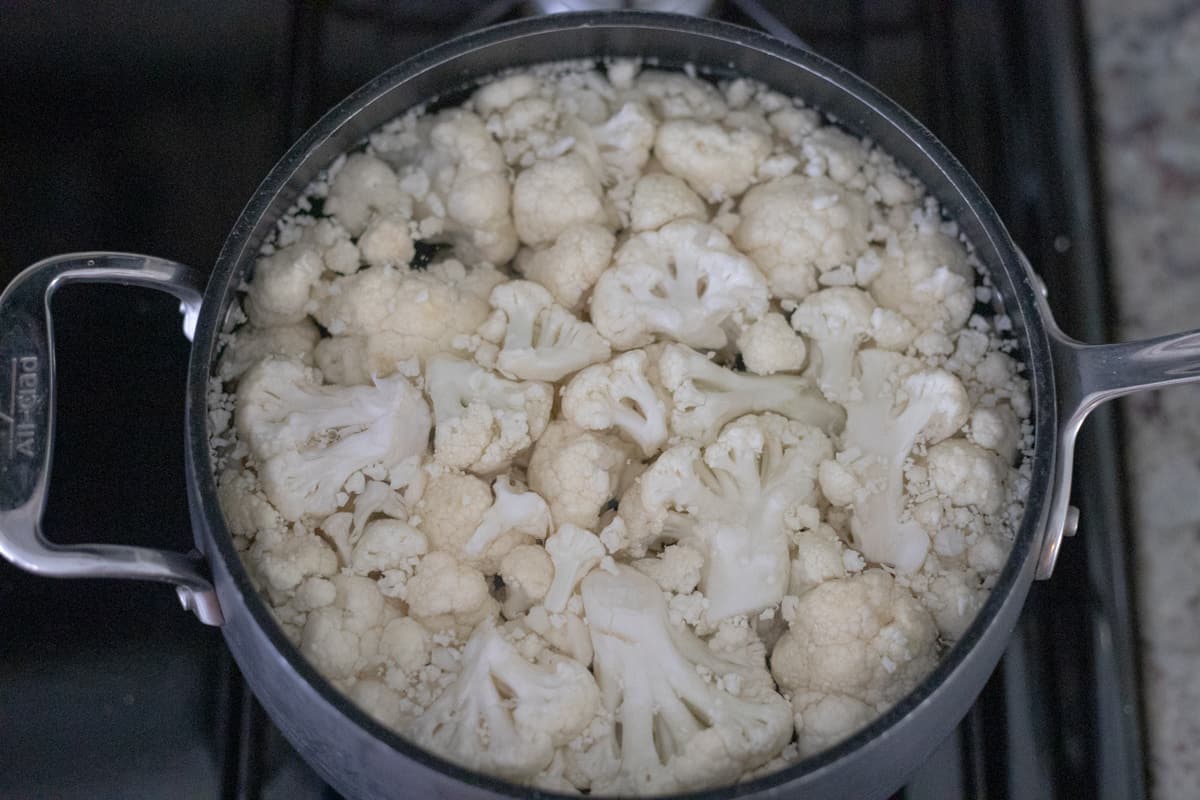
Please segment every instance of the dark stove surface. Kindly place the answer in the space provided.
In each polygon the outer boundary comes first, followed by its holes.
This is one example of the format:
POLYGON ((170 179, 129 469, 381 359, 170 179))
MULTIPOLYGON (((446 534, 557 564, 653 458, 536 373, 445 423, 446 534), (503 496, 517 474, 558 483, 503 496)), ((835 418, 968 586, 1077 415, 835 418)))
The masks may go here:
MULTIPOLYGON (((370 77, 432 43, 512 15, 516 2, 441 3, 334 0, 322 3, 215 0, 203 4, 61 3, 7 0, 0 28, 0 222, 0 283, 43 256, 74 250, 107 248, 149 252, 207 269, 246 199, 286 145, 325 109, 370 77)), ((298 800, 335 797, 289 749, 245 688, 217 633, 180 612, 172 591, 158 585, 37 579, 0 564, 0 798, 221 798, 298 800)), ((821 4, 743 1, 722 3, 724 18, 753 26, 765 10, 811 46, 872 80, 934 130, 974 174, 1050 287, 1050 300, 1065 330, 1087 341, 1107 338, 1109 313, 1080 9, 1070 0, 846 0, 821 4)), ((1089 421, 1081 442, 1077 483, 1085 530, 1066 545, 1053 581, 1035 586, 1006 657, 969 717, 901 793, 904 798, 1062 797, 1135 798, 1145 795, 1117 422, 1104 410, 1089 421)), ((186 549, 190 546, 181 453, 185 343, 172 300, 139 290, 80 286, 55 298, 60 383, 55 475, 45 529, 56 542, 113 541, 186 549)))

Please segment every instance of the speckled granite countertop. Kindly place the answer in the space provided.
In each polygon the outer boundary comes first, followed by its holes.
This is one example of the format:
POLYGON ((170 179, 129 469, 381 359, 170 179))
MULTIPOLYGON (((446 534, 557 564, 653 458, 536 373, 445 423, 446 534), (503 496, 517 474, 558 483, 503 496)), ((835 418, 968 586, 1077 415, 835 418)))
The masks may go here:
MULTIPOLYGON (((1122 338, 1127 340, 1200 327, 1200 0, 1088 0, 1086 7, 1101 130, 1100 137, 1113 272, 1122 338)), ((1127 453, 1132 499, 1150 771, 1155 798, 1200 799, 1200 387, 1188 386, 1135 397, 1125 405, 1127 453)))

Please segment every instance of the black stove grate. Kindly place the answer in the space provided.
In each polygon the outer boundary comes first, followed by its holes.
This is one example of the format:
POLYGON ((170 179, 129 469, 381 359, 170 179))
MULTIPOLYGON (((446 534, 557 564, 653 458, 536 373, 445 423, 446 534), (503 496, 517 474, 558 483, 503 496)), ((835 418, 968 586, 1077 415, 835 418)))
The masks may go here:
MULTIPOLYGON (((71 247, 121 246, 208 264, 256 178, 324 110, 386 67, 453 34, 512 17, 522 4, 513 0, 462 2, 359 0, 266 2, 257 10, 222 0, 203 12, 143 17, 124 30, 133 3, 113 2, 102 14, 66 7, 65 19, 49 20, 33 0, 15 3, 0 31, 0 65, 10 73, 75 77, 27 93, 12 82, 0 89, 3 106, 30 112, 0 122, 0 196, 24 198, 0 223, 0 280, 36 258, 71 247), (191 93, 149 107, 117 88, 138 76, 137 91, 160 93, 180 73, 191 93), (235 156, 208 143, 232 137, 246 144, 235 156), (73 173, 42 165, 71 152, 73 173), (37 47, 38 37, 58 34, 58 50, 37 47), (98 65, 87 48, 118 54, 98 65), (189 168, 187 188, 170 175, 189 168), (163 36, 176 50, 154 50, 163 36), (74 24, 78 43, 61 33, 74 24), (237 111, 212 120, 216 108, 237 111), (96 89, 82 99, 78 84, 96 89)), ((167 593, 138 586, 40 581, 0 565, 0 641, 0 797, 215 797, 243 800, 311 800, 337 798, 290 749, 249 692, 216 634, 182 618, 167 593)), ((821 4, 733 0, 720 4, 723 18, 756 28, 776 25, 872 81, 929 126, 970 169, 1044 278, 1063 329, 1086 341, 1105 341, 1112 332, 1081 12, 1077 0, 841 0, 821 4)), ((1077 499, 1084 521, 1080 536, 1066 543, 1054 581, 1036 585, 1002 664, 961 726, 899 795, 904 798, 1089 797, 1124 800, 1146 795, 1118 420, 1103 408, 1090 419, 1079 441, 1077 499)), ((100 339, 131 359, 130 377, 184 356, 170 303, 88 288, 87 303, 67 297, 60 333, 64 425, 58 434, 58 482, 86 488, 82 505, 60 490, 51 500, 50 521, 69 538, 96 538, 123 525, 141 543, 163 545, 163 526, 186 546, 186 517, 177 452, 164 453, 161 471, 176 484, 153 495, 152 509, 140 517, 104 510, 108 478, 91 480, 90 468, 117 475, 129 470, 119 446, 145 427, 112 420, 129 405, 128 390, 91 391, 118 370, 94 364, 92 331, 116 324, 146 334, 137 346, 100 339), (117 433, 102 447, 90 443, 97 429, 115 424, 117 433), (112 308, 89 312, 98 298, 112 308)), ((181 441, 182 375, 173 375, 138 401, 137 412, 152 425, 181 441)), ((121 506, 137 505, 135 492, 121 496, 121 506)))

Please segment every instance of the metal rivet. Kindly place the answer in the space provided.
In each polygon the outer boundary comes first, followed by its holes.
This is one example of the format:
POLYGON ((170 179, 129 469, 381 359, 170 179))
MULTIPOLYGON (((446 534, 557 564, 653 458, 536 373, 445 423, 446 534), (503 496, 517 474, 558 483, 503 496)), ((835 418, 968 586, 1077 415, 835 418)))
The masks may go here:
POLYGON ((1080 512, 1078 508, 1074 506, 1069 506, 1066 515, 1063 526, 1063 535, 1067 537, 1072 537, 1077 533, 1080 521, 1080 512))

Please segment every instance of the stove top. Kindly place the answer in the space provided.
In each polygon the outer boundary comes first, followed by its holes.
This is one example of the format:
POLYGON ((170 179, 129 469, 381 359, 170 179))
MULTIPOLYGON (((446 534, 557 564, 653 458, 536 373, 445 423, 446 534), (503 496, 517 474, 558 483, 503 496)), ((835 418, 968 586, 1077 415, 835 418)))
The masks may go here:
MULTIPOLYGON (((257 182, 291 141, 323 111, 376 73, 431 44, 519 13, 522 3, 485 0, 459 3, 330 0, 324 3, 221 0, 167 7, 114 0, 101 6, 8 0, 0 33, 0 108, 0 283, 43 256, 73 250, 108 248, 148 252, 206 268, 257 182)), ((182 613, 170 589, 148 584, 37 579, 0 562, 0 798, 236 798, 243 800, 335 798, 284 742, 243 684, 217 633, 182 613)), ((924 121, 972 171, 1049 287, 1051 304, 1065 330, 1085 341, 1109 341, 1110 307, 1080 8, 1068 0, 845 0, 819 4, 734 0, 709 4, 723 18, 799 40, 866 77, 924 121)), ((1088 797, 1121 800, 1146 794, 1118 418, 1104 407, 1090 418, 1079 443, 1075 504, 1082 509, 1081 534, 1066 543, 1053 580, 1035 586, 1004 660, 966 720, 900 794, 903 798, 1088 797)), ((104 540, 185 549, 191 546, 182 465, 184 364, 187 353, 172 300, 140 290, 91 286, 65 289, 54 301, 60 382, 54 482, 45 526, 51 539, 65 543, 104 540)))

